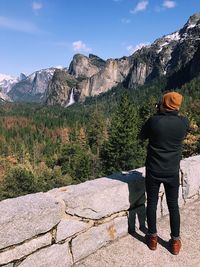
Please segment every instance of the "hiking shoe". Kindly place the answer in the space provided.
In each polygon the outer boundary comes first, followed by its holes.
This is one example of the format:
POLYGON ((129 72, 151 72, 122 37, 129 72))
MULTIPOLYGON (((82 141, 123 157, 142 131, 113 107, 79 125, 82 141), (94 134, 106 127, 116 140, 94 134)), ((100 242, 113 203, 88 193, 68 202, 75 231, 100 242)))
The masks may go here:
POLYGON ((177 239, 179 240, 171 239, 171 250, 172 254, 177 255, 179 254, 181 247, 181 240, 177 239))
POLYGON ((152 250, 156 250, 157 248, 158 237, 157 236, 153 236, 148 234, 144 237, 146 238, 146 243, 148 247, 152 250))

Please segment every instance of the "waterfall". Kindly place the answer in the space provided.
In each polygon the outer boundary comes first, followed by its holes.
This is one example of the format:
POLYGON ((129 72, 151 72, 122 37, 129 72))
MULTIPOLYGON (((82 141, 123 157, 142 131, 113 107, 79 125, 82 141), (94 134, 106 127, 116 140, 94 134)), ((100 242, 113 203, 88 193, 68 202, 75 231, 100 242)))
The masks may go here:
POLYGON ((70 98, 68 104, 65 106, 67 107, 75 103, 74 96, 74 88, 71 89, 70 98))

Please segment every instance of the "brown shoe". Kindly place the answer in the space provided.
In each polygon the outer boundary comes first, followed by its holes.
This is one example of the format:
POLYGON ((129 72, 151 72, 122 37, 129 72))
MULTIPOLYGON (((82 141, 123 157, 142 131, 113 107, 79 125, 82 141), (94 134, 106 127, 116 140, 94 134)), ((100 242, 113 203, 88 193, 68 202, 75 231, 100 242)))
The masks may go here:
POLYGON ((172 254, 177 255, 179 254, 181 247, 181 241, 180 240, 176 240, 172 239, 171 242, 171 250, 172 254))
POLYGON ((157 236, 153 236, 148 234, 144 237, 146 238, 146 243, 148 247, 152 250, 156 250, 157 248, 158 237, 157 236))

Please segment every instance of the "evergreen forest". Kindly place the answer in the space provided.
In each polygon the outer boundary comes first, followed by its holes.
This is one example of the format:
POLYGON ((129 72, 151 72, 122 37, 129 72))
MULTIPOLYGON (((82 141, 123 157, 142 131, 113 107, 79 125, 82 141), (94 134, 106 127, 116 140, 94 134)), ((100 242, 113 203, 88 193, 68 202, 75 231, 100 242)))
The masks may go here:
MULTIPOLYGON (((0 200, 36 192, 47 191, 53 188, 75 184, 107 175, 117 172, 131 170, 144 165, 147 143, 140 140, 138 134, 142 125, 156 110, 156 104, 166 90, 166 80, 163 78, 143 86, 129 90, 120 85, 96 97, 87 98, 84 103, 78 103, 66 108, 56 106, 50 107, 39 104, 27 103, 0 103, 0 200)), ((193 155, 200 154, 200 75, 184 85, 180 88, 173 88, 173 90, 180 92, 184 95, 184 101, 180 113, 190 119, 190 130, 184 142, 183 149, 183 157, 188 157, 193 155)))

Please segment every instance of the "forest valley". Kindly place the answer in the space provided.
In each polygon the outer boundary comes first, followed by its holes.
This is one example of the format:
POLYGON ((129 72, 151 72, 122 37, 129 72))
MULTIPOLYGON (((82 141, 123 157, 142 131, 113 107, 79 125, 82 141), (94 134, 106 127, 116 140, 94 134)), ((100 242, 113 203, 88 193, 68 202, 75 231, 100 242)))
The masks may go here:
MULTIPOLYGON (((57 106, 49 107, 38 104, 28 103, 24 104, 18 103, 1 103, 0 110, 0 200, 36 192, 49 190, 53 188, 79 183, 116 172, 130 170, 144 165, 147 143, 139 141, 138 134, 143 123, 156 111, 155 106, 166 89, 166 80, 161 78, 152 83, 128 90, 121 85, 97 97, 87 98, 84 103, 78 103, 66 108, 57 106)), ((178 89, 172 89, 183 94, 185 100, 179 113, 190 118, 190 130, 184 142, 183 149, 183 157, 200 154, 200 75, 178 89)))

